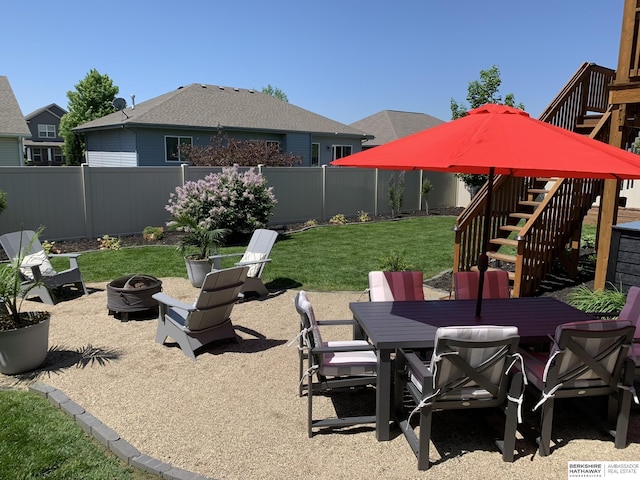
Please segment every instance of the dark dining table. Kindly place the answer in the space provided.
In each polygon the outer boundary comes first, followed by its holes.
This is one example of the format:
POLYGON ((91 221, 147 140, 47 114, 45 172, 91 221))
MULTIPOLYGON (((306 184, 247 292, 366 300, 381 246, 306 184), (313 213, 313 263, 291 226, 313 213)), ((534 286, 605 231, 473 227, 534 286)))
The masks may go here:
POLYGON ((481 318, 476 317, 476 300, 397 301, 393 302, 353 302, 349 304, 355 320, 354 338, 368 338, 375 348, 377 353, 376 434, 379 441, 390 440, 390 430, 393 387, 392 354, 398 349, 426 349, 433 348, 437 328, 442 326, 509 325, 518 327, 521 344, 549 342, 549 336, 553 336, 558 325, 569 322, 590 320, 594 317, 552 297, 526 297, 506 299, 484 299, 481 318))

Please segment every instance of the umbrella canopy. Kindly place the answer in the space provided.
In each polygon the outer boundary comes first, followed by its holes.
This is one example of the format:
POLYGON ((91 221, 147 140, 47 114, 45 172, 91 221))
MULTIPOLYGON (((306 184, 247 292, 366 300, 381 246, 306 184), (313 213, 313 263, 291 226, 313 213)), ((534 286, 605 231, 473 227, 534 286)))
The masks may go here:
POLYGON ((468 112, 466 116, 332 162, 331 165, 400 170, 420 169, 445 172, 489 175, 488 188, 482 243, 482 252, 478 261, 480 276, 476 315, 480 317, 484 276, 488 264, 486 252, 489 238, 491 197, 494 173, 525 177, 595 178, 600 179, 631 179, 640 178, 640 156, 562 128, 532 118, 524 111, 504 105, 487 104, 468 112))
POLYGON ((435 171, 476 174, 487 174, 492 166, 495 173, 517 176, 551 176, 567 178, 631 179, 640 178, 640 156, 624 150, 530 117, 525 111, 503 105, 488 104, 468 112, 466 116, 332 162, 331 165, 401 170, 421 169, 435 171))

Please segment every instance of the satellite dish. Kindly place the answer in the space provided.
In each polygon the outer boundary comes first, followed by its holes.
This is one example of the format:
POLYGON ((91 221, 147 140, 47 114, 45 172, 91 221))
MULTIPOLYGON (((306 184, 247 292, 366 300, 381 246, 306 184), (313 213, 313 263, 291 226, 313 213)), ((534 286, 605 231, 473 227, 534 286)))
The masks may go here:
POLYGON ((112 105, 119 111, 124 109, 125 107, 126 109, 126 100, 123 98, 116 98, 112 101, 112 105))

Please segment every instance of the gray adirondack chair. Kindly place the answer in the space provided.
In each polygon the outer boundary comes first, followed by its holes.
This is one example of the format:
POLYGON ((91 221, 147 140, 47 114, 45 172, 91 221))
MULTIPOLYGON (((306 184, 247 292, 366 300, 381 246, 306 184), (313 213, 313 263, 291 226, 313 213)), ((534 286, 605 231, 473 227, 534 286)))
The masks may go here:
POLYGON ((224 254, 213 255, 209 257, 214 269, 218 268, 222 259, 226 257, 239 256, 243 257, 234 265, 239 266, 248 266, 249 269, 246 280, 242 289, 242 293, 250 292, 254 292, 261 296, 267 296, 269 293, 261 278, 265 265, 271 261, 269 255, 278 235, 276 231, 265 229, 257 229, 253 233, 249 243, 244 253, 224 254))
POLYGON ((240 292, 246 278, 249 267, 245 266, 214 271, 207 274, 201 288, 199 296, 191 305, 175 299, 164 293, 156 293, 151 297, 159 302, 159 316, 155 342, 163 344, 169 336, 177 342, 185 355, 196 361, 196 350, 215 341, 225 339, 238 340, 230 316, 234 305, 241 296, 240 292))
POLYGON ((35 232, 30 230, 8 233, 0 236, 0 243, 9 259, 15 259, 20 255, 21 249, 24 257, 20 267, 23 287, 27 288, 37 282, 41 283, 30 289, 28 296, 37 296, 45 303, 52 305, 56 303, 56 290, 62 287, 71 286, 79 291, 84 295, 88 293, 79 268, 77 260, 80 253, 53 254, 47 255, 42 246, 35 232), (64 271, 58 272, 54 269, 49 259, 51 257, 63 257, 69 259, 70 267, 64 271))

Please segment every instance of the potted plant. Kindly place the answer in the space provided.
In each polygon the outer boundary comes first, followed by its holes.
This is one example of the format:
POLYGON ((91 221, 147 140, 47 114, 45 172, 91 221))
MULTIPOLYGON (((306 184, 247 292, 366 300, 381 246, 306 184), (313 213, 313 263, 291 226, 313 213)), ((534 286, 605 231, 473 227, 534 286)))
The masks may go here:
POLYGON ((188 278, 194 287, 201 287, 205 277, 213 268, 220 269, 219 259, 217 259, 218 264, 212 264, 209 257, 220 252, 217 251, 223 243, 225 236, 230 232, 227 229, 211 228, 191 217, 187 215, 178 215, 171 224, 171 228, 184 232, 185 234, 180 241, 179 248, 184 257, 187 270, 188 278))
MULTIPOLYGON (((26 288, 23 284, 20 272, 20 266, 23 262, 25 249, 21 246, 19 256, 7 263, 0 265, 0 373, 11 375, 35 369, 43 363, 47 355, 50 317, 50 312, 44 311, 22 312, 22 305, 24 298, 30 290, 39 285, 38 282, 30 283, 26 288)), ((34 238, 40 234, 40 229, 34 238)))

